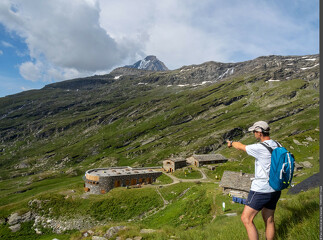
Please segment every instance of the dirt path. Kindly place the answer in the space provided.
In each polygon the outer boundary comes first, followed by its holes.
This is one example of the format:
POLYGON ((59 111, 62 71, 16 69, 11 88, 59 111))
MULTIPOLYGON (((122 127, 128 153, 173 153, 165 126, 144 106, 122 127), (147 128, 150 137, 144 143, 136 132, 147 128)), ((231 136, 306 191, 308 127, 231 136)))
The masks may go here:
POLYGON ((207 177, 207 176, 203 170, 197 168, 197 170, 201 172, 202 176, 202 178, 198 179, 184 179, 180 178, 180 179, 176 177, 169 173, 164 172, 164 174, 165 174, 170 177, 173 181, 173 182, 169 184, 163 185, 161 186, 167 186, 175 184, 181 182, 194 182, 198 181, 205 182, 215 182, 213 181, 207 177))
MULTIPOLYGON (((168 186, 182 182, 194 182, 198 181, 203 182, 214 182, 213 180, 209 179, 205 173, 202 169, 196 169, 201 172, 202 176, 202 178, 198 179, 180 179, 174 176, 170 173, 166 173, 166 172, 163 173, 170 177, 173 181, 173 182, 168 184, 162 185, 145 185, 142 187, 153 187, 161 198, 163 202, 163 206, 159 208, 155 208, 141 215, 136 218, 138 220, 142 220, 154 215, 160 211, 166 208, 172 201, 170 201, 170 202, 165 199, 159 190, 159 187, 163 187, 168 186)), ((179 198, 180 198, 191 188, 189 187, 181 193, 178 197, 179 198)), ((214 216, 213 216, 214 218, 216 217, 214 216)))
POLYGON ((157 193, 159 194, 162 199, 164 203, 164 206, 163 207, 165 208, 167 204, 168 206, 169 202, 166 200, 164 198, 160 192, 157 186, 156 188, 155 188, 157 193))
POLYGON ((150 185, 145 185, 141 187, 164 187, 176 184, 182 182, 198 182, 196 181, 203 182, 212 182, 216 183, 217 182, 213 180, 208 177, 202 169, 196 168, 196 170, 200 171, 202 175, 202 178, 196 179, 186 179, 178 178, 171 174, 172 173, 162 172, 166 175, 172 179, 173 181, 172 183, 159 185, 158 184, 150 185))

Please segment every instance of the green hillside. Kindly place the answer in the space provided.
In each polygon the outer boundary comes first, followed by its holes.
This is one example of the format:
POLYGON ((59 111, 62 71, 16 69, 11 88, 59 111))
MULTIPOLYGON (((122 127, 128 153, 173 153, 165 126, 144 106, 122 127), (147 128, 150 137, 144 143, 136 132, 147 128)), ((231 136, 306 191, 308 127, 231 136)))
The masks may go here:
MULTIPOLYGON (((144 87, 127 92, 127 96, 113 96, 105 95, 105 89, 96 89, 88 92, 86 96, 78 92, 70 94, 60 90, 42 91, 33 95, 34 99, 26 100, 24 94, 15 98, 16 104, 21 105, 34 102, 35 107, 23 108, 12 113, 10 117, 2 120, 1 124, 12 131, 10 135, 4 136, 5 141, 2 145, 2 153, 0 158, 2 169, 9 169, 1 172, 1 179, 14 175, 22 175, 26 172, 38 173, 47 170, 76 168, 84 171, 93 164, 97 166, 136 165, 154 165, 172 154, 186 156, 194 153, 206 153, 214 151, 220 151, 226 137, 232 134, 249 144, 253 139, 244 131, 255 121, 262 119, 269 122, 273 130, 273 137, 285 144, 294 144, 293 139, 303 142, 309 136, 318 140, 318 121, 319 91, 313 87, 313 83, 298 79, 288 81, 266 83, 261 80, 254 82, 254 78, 240 78, 197 89, 176 87, 170 88, 163 86, 152 88, 144 87), (73 97, 73 106, 69 107, 66 102, 73 97), (22 167, 17 165, 24 163, 22 167)), ((296 157, 303 154, 302 146, 296 145, 296 157)), ((119 94, 126 94, 126 86, 119 94)))
MULTIPOLYGON (((278 141, 294 154, 297 163, 308 161, 313 166, 295 173, 294 185, 319 171, 319 73, 317 67, 302 72, 305 77, 294 77, 281 81, 267 81, 277 69, 252 71, 210 84, 200 85, 168 86, 176 78, 182 81, 190 75, 180 75, 180 70, 138 75, 126 75, 116 82, 113 74, 86 79, 86 83, 80 79, 72 80, 40 89, 0 98, 0 193, 0 238, 15 239, 81 239, 84 232, 90 229, 97 235, 102 236, 112 226, 126 226, 128 230, 123 230, 116 234, 124 238, 141 236, 145 239, 245 239, 246 234, 240 219, 243 205, 233 204, 228 196, 223 196, 214 175, 222 176, 224 170, 240 171, 254 173, 254 160, 243 152, 235 151, 226 147, 225 139, 239 140, 246 144, 255 143, 253 135, 247 132, 248 127, 258 120, 268 121, 272 130, 272 138, 278 141), (220 153, 229 159, 227 163, 217 166, 215 171, 204 169, 209 178, 208 182, 185 182, 169 185, 170 181, 164 174, 160 179, 161 188, 156 184, 140 189, 117 188, 104 195, 84 195, 82 175, 90 168, 117 166, 162 166, 161 161, 170 156, 190 157, 194 153, 220 153), (14 211, 22 214, 31 210, 48 219, 59 219, 63 222, 81 218, 84 230, 70 230, 57 235, 49 228, 41 230, 43 234, 38 235, 31 229, 33 222, 23 223, 22 230, 12 234, 5 219, 14 211), (152 234, 139 232, 146 228, 158 230, 152 234), (224 200, 227 204, 227 210, 223 213, 221 205, 224 200), (238 213, 233 217, 227 217, 225 213, 238 213), (41 208, 36 202, 41 201, 41 208), (86 222, 94 223, 87 226, 86 222)), ((319 225, 319 192, 317 188, 295 196, 287 195, 287 190, 283 192, 283 200, 279 202, 277 214, 278 239, 318 239, 319 225)), ((264 228, 260 215, 256 223, 263 235, 264 228)))

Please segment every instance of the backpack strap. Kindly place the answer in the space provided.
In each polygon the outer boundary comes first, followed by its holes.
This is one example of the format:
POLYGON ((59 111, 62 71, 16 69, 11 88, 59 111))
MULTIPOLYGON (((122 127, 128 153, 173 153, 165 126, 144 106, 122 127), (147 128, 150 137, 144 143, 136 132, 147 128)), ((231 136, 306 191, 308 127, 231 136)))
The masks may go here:
MULTIPOLYGON (((270 153, 272 154, 273 150, 267 143, 259 143, 262 145, 267 148, 270 153)), ((278 142, 274 140, 272 140, 276 143, 277 147, 282 147, 282 145, 278 142)))
POLYGON ((264 143, 259 143, 262 145, 267 148, 270 153, 271 155, 273 151, 273 149, 266 144, 264 143))
MULTIPOLYGON (((271 155, 273 151, 273 149, 266 143, 261 143, 263 142, 259 143, 264 146, 270 153, 271 155)), ((265 170, 265 168, 261 162, 259 160, 258 162, 261 167, 267 178, 265 178, 269 180, 269 176, 265 170)), ((275 142, 277 145, 277 146, 279 145, 275 142)), ((258 179, 260 179, 259 177, 258 179)))
POLYGON ((276 143, 277 147, 282 147, 282 145, 278 142, 274 140, 272 140, 276 143))

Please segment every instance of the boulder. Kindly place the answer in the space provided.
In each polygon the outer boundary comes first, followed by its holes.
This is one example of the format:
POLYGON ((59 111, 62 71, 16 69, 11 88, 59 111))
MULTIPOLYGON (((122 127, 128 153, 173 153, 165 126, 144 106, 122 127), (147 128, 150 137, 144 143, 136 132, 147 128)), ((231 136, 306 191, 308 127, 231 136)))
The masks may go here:
POLYGON ((37 234, 39 235, 43 233, 42 232, 40 229, 36 228, 34 229, 36 233, 37 234))
POLYGON ((21 218, 22 220, 21 215, 20 217, 18 213, 14 213, 10 215, 8 219, 8 224, 11 225, 15 225, 19 223, 20 221, 21 223, 21 218))
POLYGON ((120 231, 126 229, 126 227, 124 226, 114 226, 116 227, 111 227, 107 230, 105 235, 103 236, 105 237, 109 238, 107 239, 111 238, 120 231))
POLYGON ((30 221, 34 219, 34 217, 31 211, 30 211, 26 213, 21 216, 21 221, 24 222, 30 221))
POLYGON ((294 169, 294 171, 299 171, 303 169, 303 166, 295 162, 294 169))
POLYGON ((19 163, 19 164, 15 166, 15 169, 22 169, 30 167, 27 163, 23 162, 19 163))
POLYGON ((20 230, 21 228, 21 224, 18 223, 18 224, 13 225, 8 228, 11 229, 12 232, 16 232, 20 230))
POLYGON ((298 140, 294 139, 293 138, 293 142, 297 145, 302 145, 298 140))
POLYGON ((312 141, 310 142, 316 141, 311 137, 310 136, 305 139, 308 141, 312 141))
POLYGON ((304 166, 306 168, 311 168, 314 166, 308 161, 303 161, 305 162, 300 162, 300 164, 304 166))

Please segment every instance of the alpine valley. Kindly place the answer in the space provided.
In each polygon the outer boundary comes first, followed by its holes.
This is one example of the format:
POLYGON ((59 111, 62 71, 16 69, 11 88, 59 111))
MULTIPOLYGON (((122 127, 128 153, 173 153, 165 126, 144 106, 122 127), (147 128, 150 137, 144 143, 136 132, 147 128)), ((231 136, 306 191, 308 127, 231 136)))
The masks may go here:
MULTIPOLYGON (((303 56, 264 56, 249 61, 233 63, 208 62, 197 65, 184 66, 178 69, 170 70, 154 56, 149 56, 133 65, 117 68, 108 74, 68 80, 47 85, 43 89, 27 91, 0 98, 0 239, 231 239, 245 239, 246 233, 240 219, 243 205, 232 202, 230 197, 223 194, 218 184, 225 170, 249 173, 254 173, 254 159, 245 153, 226 148, 226 138, 248 144, 255 143, 255 138, 246 130, 256 121, 263 120, 269 122, 271 129, 271 137, 279 142, 294 154, 297 164, 304 167, 294 173, 293 187, 319 172, 319 54, 303 56), (188 157, 194 154, 219 153, 230 160, 215 166, 215 171, 207 168, 187 168, 171 174, 181 179, 180 171, 204 172, 208 181, 200 181, 198 176, 193 182, 183 180, 176 183, 164 173, 155 184, 136 189, 116 188, 106 194, 98 195, 84 193, 82 177, 87 169, 121 166, 142 167, 162 166, 162 161, 169 157, 188 157), (222 202, 227 202, 226 210, 222 210, 222 202)), ((288 194, 288 189, 283 191, 276 215, 277 239, 319 239, 319 188, 315 187, 297 194, 288 194)), ((264 228, 261 217, 257 215, 255 223, 260 231, 260 237, 264 238, 264 228)))

